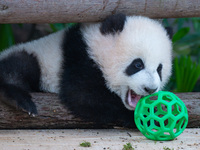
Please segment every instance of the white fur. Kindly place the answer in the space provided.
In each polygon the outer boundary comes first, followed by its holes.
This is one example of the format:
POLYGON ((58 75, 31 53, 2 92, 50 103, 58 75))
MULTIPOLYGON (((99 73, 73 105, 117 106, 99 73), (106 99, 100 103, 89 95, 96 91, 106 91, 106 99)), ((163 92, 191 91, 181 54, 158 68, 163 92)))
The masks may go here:
POLYGON ((61 66, 63 59, 62 55, 61 44, 64 34, 64 30, 58 32, 45 37, 38 40, 32 41, 24 44, 20 44, 12 47, 4 51, 0 54, 0 59, 2 59, 6 57, 14 52, 19 51, 23 51, 23 50, 29 53, 30 54, 32 54, 38 58, 39 63, 41 70, 41 77, 40 81, 41 89, 45 91, 56 93, 58 93, 59 89, 59 83, 61 70, 61 66))
POLYGON ((114 92, 120 96, 124 104, 128 109, 132 109, 125 101, 127 92, 129 88, 133 90, 136 94, 141 95, 145 95, 149 94, 144 90, 144 87, 157 88, 157 91, 163 88, 169 78, 171 74, 172 47, 171 42, 168 37, 166 32, 160 23, 145 17, 139 17, 134 16, 132 17, 128 17, 125 23, 124 28, 121 33, 114 34, 114 36, 110 34, 106 35, 102 35, 99 30, 100 24, 85 25, 82 30, 83 35, 86 41, 89 46, 88 52, 90 56, 100 67, 106 80, 106 84, 109 89, 114 92), (139 58, 143 60, 145 67, 145 69, 131 76, 127 76, 125 73, 125 70, 130 63, 137 58, 139 58), (157 72, 157 68, 160 63, 163 65, 162 74, 162 82, 157 72))

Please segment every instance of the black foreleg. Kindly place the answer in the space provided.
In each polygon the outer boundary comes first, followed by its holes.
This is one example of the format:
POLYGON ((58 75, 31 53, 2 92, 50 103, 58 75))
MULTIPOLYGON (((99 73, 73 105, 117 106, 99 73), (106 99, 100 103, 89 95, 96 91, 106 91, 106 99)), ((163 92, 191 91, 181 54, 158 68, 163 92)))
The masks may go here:
POLYGON ((38 91, 39 89, 40 72, 40 68, 37 60, 36 57, 31 54, 26 53, 25 51, 20 51, 22 52, 15 52, 11 54, 7 57, 1 60, 0 61, 0 101, 1 101, 9 105, 27 112, 30 114, 37 114, 37 110, 35 105, 31 99, 31 94, 30 96, 29 92, 34 91, 38 91))

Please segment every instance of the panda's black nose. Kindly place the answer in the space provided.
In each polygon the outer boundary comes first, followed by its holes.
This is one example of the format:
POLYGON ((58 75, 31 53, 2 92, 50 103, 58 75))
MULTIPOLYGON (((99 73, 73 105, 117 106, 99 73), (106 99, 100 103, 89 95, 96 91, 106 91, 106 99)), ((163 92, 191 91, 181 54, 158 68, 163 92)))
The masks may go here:
POLYGON ((155 92, 157 89, 158 88, 153 89, 146 87, 144 89, 147 93, 151 94, 155 92))

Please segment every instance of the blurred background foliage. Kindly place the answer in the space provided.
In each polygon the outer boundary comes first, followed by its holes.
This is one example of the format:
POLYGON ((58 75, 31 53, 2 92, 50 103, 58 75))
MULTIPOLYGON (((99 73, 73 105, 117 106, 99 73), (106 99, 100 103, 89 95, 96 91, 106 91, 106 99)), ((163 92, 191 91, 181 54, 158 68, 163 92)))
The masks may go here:
POLYGON ((1 51, 6 48, 12 46, 14 44, 15 44, 14 34, 13 33, 12 28, 10 24, 1 24, 0 27, 0 51, 1 51))
MULTIPOLYGON (((168 90, 176 92, 185 92, 200 91, 200 18, 179 18, 177 19, 163 19, 164 26, 172 28, 174 32, 173 39, 172 37, 174 55, 173 64, 172 76, 168 84, 164 90, 168 90)), ((50 33, 55 32, 64 28, 69 27, 74 25, 76 23, 70 23, 66 24, 62 23, 57 23, 55 24, 46 24, 42 25, 30 24, 19 24, 15 25, 5 24, 0 24, 0 51, 1 51, 11 46, 16 43, 26 42, 46 35, 50 33)))
POLYGON ((162 23, 166 26, 172 27, 174 31, 174 34, 172 39, 173 45, 174 58, 173 63, 173 69, 172 76, 170 79, 170 81, 166 87, 166 90, 169 90, 177 92, 185 92, 200 91, 200 18, 180 18, 176 19, 164 19, 162 23))

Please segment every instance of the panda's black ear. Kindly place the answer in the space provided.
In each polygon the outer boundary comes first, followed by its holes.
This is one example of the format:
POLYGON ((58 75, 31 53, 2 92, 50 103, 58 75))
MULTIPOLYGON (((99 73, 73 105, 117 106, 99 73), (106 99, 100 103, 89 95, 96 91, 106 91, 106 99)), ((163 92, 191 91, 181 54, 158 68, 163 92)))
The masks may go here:
POLYGON ((165 27, 165 28, 170 39, 172 40, 173 36, 173 31, 172 27, 165 27))
POLYGON ((100 27, 100 32, 105 35, 108 34, 113 34, 113 35, 118 32, 121 32, 123 30, 126 19, 126 16, 123 14, 117 14, 110 16, 105 19, 102 23, 100 27))

